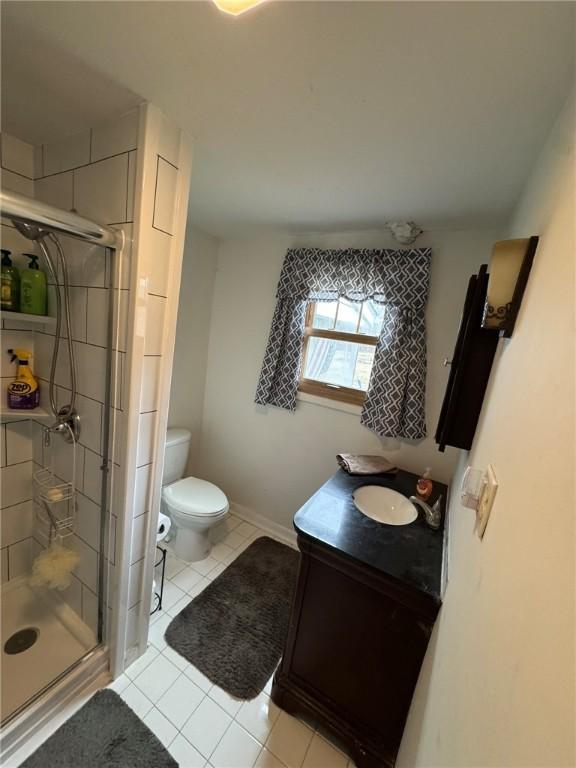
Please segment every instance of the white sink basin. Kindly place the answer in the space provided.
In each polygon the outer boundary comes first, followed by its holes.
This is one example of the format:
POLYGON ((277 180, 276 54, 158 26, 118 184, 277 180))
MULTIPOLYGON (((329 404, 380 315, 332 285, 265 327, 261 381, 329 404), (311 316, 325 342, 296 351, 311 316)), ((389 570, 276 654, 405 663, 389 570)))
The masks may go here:
POLYGON ((359 488, 353 493, 353 500, 357 509, 366 516, 378 522, 393 525, 406 525, 416 520, 418 513, 415 507, 407 498, 395 491, 384 487, 367 485, 359 488))

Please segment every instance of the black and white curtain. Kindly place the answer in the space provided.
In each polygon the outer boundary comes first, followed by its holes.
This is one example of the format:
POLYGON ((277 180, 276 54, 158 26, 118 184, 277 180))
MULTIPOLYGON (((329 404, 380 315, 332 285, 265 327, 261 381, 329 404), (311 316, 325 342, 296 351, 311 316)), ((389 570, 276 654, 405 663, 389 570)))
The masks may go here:
POLYGON ((426 353, 425 312, 428 294, 431 249, 400 250, 378 249, 321 250, 314 248, 288 249, 283 266, 277 291, 277 302, 255 398, 256 403, 294 410, 299 382, 307 303, 314 301, 333 301, 342 298, 358 302, 371 299, 385 307, 383 328, 376 348, 371 377, 361 416, 361 423, 380 436, 418 439, 426 436, 425 413, 426 353))

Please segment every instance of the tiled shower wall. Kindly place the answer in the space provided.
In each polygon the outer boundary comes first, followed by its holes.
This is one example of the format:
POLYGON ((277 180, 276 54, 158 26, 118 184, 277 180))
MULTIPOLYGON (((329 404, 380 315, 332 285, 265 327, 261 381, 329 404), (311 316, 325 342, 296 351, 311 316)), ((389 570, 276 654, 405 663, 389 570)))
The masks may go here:
MULTIPOLYGON (((130 294, 130 245, 134 212, 134 194, 136 151, 138 143, 139 115, 137 109, 119 119, 52 144, 37 146, 35 193, 37 199, 123 230, 129 245, 118 257, 100 246, 88 244, 70 237, 61 237, 69 273, 73 339, 77 373, 77 409, 81 418, 81 431, 76 453, 77 515, 75 533, 66 542, 77 550, 81 560, 72 587, 67 591, 66 599, 93 630, 97 619, 97 604, 101 508, 101 489, 106 391, 108 311, 114 311, 117 330, 113 343, 115 380, 110 417, 117 426, 116 441, 122 441, 124 375, 127 346, 127 325, 130 294)), ((46 327, 36 340, 36 372, 47 384, 54 341, 54 328, 46 327)), ((61 341, 60 362, 56 371, 59 407, 70 402, 70 388, 67 346, 61 341)), ((108 510, 104 547, 113 574, 116 561, 116 536, 117 518, 123 514, 119 506, 108 510)), ((72 448, 56 438, 53 445, 58 475, 68 482, 72 478, 66 471, 72 464, 72 448)), ((49 311, 52 315, 53 291, 49 289, 49 311)), ((110 469, 117 475, 122 469, 117 464, 110 469)), ((46 465, 49 451, 45 448, 43 459, 46 465)), ((107 595, 107 604, 111 605, 112 595, 107 595)))
POLYGON ((135 223, 134 240, 139 256, 135 267, 136 299, 131 380, 135 384, 131 389, 131 418, 138 409, 137 423, 131 421, 138 434, 137 450, 128 474, 134 469, 136 479, 133 498, 127 500, 135 515, 131 541, 130 574, 127 607, 126 647, 133 650, 128 656, 128 662, 145 649, 152 587, 152 567, 155 557, 155 536, 160 500, 161 483, 179 288, 190 176, 191 149, 189 139, 157 110, 149 105, 146 116, 146 149, 139 171, 153 183, 138 185, 137 205, 139 216, 135 223))
MULTIPOLYGON (((190 171, 190 144, 182 132, 170 125, 160 112, 146 104, 122 117, 58 142, 34 148, 34 192, 38 199, 124 230, 128 244, 114 264, 102 249, 63 237, 70 274, 74 341, 78 369, 79 409, 84 424, 78 454, 82 466, 75 545, 82 550, 82 572, 77 572, 79 589, 67 596, 69 603, 93 625, 98 542, 95 521, 99 514, 99 485, 102 436, 107 280, 112 280, 117 331, 114 346, 117 351, 116 380, 112 414, 115 427, 114 480, 111 515, 110 556, 115 579, 108 591, 116 671, 122 668, 127 648, 134 648, 129 658, 136 657, 146 631, 161 473, 180 270, 190 171)), ((53 329, 47 327, 35 336, 36 371, 44 381, 48 374, 53 329)), ((58 366, 59 403, 67 402, 69 382, 65 378, 65 366, 58 366)))
MULTIPOLYGON (((33 460, 33 440, 36 424, 29 420, 12 420, 4 414, 0 430, 1 478, 0 512, 1 534, 0 543, 1 577, 2 583, 29 574, 32 555, 33 514, 32 490, 33 460)), ((2 187, 32 197, 34 181, 33 147, 12 137, 3 135, 1 141, 2 187)), ((16 365, 10 361, 7 350, 11 348, 24 348, 34 353, 34 334, 30 327, 5 319, 3 313, 0 358, 1 391, 2 406, 5 402, 7 385, 15 377, 16 365)), ((20 235, 14 228, 2 221, 1 232, 2 247, 11 251, 14 265, 21 269, 27 266, 28 260, 20 254, 32 251, 31 243, 20 235)))
POLYGON ((32 457, 32 422, 27 420, 2 424, 0 433, 2 488, 2 507, 0 512, 1 528, 1 563, 2 583, 29 573, 32 549, 33 518, 32 481, 33 466, 32 457))
MULTIPOLYGON (((78 379, 76 406, 82 425, 80 440, 74 451, 59 437, 53 438, 49 447, 43 444, 42 423, 53 422, 52 416, 38 421, 37 410, 28 421, 5 425, 2 436, 6 444, 6 461, 11 461, 9 446, 19 437, 19 465, 3 470, 2 503, 13 505, 16 494, 27 499, 25 506, 10 506, 2 515, 2 536, 5 576, 9 579, 29 573, 32 560, 49 542, 49 527, 41 506, 33 503, 33 471, 50 467, 62 482, 74 481, 77 492, 76 530, 64 543, 77 551, 80 559, 69 587, 56 597, 69 605, 95 633, 97 628, 98 582, 100 539, 101 476, 104 404, 105 400, 109 284, 113 285, 116 315, 121 312, 120 330, 116 338, 115 367, 121 384, 126 341, 126 302, 121 301, 120 279, 129 276, 113 273, 115 263, 106 249, 62 236, 61 241, 69 271, 72 328, 78 379), (24 446, 29 460, 24 478, 24 446), (24 531, 29 535, 25 541, 21 539, 24 531), (76 472, 72 473, 74 452, 76 472)), ((63 190, 73 171, 42 177, 45 166, 54 168, 55 152, 49 147, 34 148, 10 137, 2 136, 2 165, 16 169, 2 178, 4 187, 22 193, 38 192, 39 185, 45 201, 71 209, 77 205, 88 207, 73 183, 73 198, 65 199, 52 191, 63 190), (26 171, 37 177, 24 190, 19 177, 26 171)), ((5 350, 16 345, 33 351, 33 369, 40 383, 42 410, 49 410, 49 380, 55 325, 28 326, 9 313, 3 313, 3 391, 15 372, 15 365, 9 365, 5 350)), ((56 377, 58 407, 71 402, 66 331, 63 326, 56 377)), ((3 245, 11 250, 14 263, 22 269, 27 261, 21 253, 39 250, 7 223, 2 224, 3 245)), ((113 566, 115 557, 115 516, 111 514, 106 539, 107 554, 113 566)), ((55 316, 55 289, 48 281, 48 314, 55 316)), ((127 174, 122 183, 125 198, 124 217, 128 199, 127 174)), ((118 180, 110 177, 111 186, 118 186, 118 180)), ((62 286, 62 274, 58 268, 59 282, 62 286)), ((119 395, 116 407, 122 408, 119 395)), ((139 128, 136 114, 135 131, 139 128)))

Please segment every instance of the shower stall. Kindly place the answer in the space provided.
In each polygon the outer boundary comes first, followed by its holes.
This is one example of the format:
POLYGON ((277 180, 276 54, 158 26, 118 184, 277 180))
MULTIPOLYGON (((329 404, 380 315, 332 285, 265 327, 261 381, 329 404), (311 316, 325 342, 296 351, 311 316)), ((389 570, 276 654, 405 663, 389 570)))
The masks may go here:
POLYGON ((1 723, 5 733, 25 720, 27 711, 40 712, 49 692, 67 680, 84 679, 106 668, 115 558, 115 518, 112 500, 118 478, 114 455, 115 429, 122 407, 119 371, 126 341, 120 318, 127 315, 122 310, 118 259, 123 233, 10 191, 1 193, 2 239, 17 266, 24 253, 38 255, 49 285, 46 315, 28 315, 2 310, 2 486, 1 490, 2 554, 1 646, 2 660, 1 723), (5 390, 15 376, 12 349, 31 352, 32 370, 40 385, 40 406, 30 410, 9 410, 5 390))

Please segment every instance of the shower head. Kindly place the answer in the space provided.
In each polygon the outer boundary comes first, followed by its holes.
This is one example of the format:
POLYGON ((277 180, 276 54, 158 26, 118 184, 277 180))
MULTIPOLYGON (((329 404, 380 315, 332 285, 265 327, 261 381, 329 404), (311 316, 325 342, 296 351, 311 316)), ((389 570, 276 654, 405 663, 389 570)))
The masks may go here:
POLYGON ((44 229, 36 224, 32 224, 13 218, 11 220, 15 227, 22 235, 31 240, 35 241, 50 235, 50 230, 44 229))

